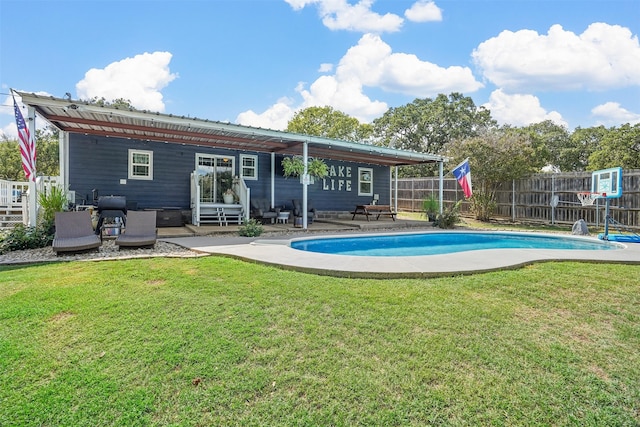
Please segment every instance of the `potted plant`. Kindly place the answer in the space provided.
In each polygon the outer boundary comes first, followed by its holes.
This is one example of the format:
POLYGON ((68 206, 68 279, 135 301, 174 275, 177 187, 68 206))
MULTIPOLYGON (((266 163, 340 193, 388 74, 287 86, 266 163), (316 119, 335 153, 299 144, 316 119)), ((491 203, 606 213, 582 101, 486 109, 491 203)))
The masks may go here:
POLYGON ((236 196, 234 191, 230 188, 223 193, 223 200, 225 204, 233 204, 236 196))
POLYGON ((313 158, 308 160, 308 173, 312 176, 321 179, 328 175, 328 167, 326 163, 321 159, 313 158))
MULTIPOLYGON (((302 177, 304 170, 304 162, 302 157, 298 156, 286 157, 281 162, 283 169, 283 175, 285 178, 290 176, 294 177, 298 176, 302 177)), ((322 159, 312 158, 308 158, 307 169, 308 175, 312 178, 325 178, 328 174, 328 166, 322 159)))
POLYGON ((423 200, 423 210, 424 214, 428 221, 435 222, 439 211, 439 203, 433 194, 423 200))

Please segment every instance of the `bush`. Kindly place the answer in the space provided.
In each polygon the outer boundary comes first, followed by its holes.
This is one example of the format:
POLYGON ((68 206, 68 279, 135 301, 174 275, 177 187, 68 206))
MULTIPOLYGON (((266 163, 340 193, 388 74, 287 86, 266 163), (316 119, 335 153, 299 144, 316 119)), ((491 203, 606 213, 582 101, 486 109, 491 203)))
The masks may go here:
POLYGON ((423 212, 428 221, 435 221, 439 212, 439 202, 437 198, 433 195, 423 200, 423 212))
POLYGON ((41 212, 40 221, 44 223, 54 223, 55 217, 55 213, 63 211, 68 205, 68 203, 65 191, 58 186, 52 186, 48 192, 39 193, 38 201, 41 208, 41 212))
POLYGON ((260 222, 252 218, 247 221, 244 225, 239 228, 239 236, 254 237, 261 235, 263 232, 263 228, 260 222))
POLYGON ((445 229, 449 229, 454 228, 455 224, 460 223, 460 206, 462 201, 460 200, 450 207, 445 207, 442 214, 438 214, 434 223, 434 226, 445 229))
POLYGON ((476 191, 470 199, 471 203, 471 208, 472 212, 474 212, 476 219, 486 222, 490 220, 495 211, 497 205, 494 199, 496 197, 480 191, 476 191))
POLYGON ((55 213, 62 211, 67 207, 68 203, 65 192, 59 186, 52 186, 49 192, 38 193, 40 209, 39 218, 35 227, 27 227, 20 223, 6 233, 0 236, 0 254, 18 250, 33 249, 51 246, 55 235, 55 213))
POLYGON ((4 235, 0 237, 0 254, 18 250, 42 248, 51 245, 54 237, 53 228, 52 223, 47 222, 43 222, 35 227, 27 227, 22 224, 18 224, 14 228, 4 235))

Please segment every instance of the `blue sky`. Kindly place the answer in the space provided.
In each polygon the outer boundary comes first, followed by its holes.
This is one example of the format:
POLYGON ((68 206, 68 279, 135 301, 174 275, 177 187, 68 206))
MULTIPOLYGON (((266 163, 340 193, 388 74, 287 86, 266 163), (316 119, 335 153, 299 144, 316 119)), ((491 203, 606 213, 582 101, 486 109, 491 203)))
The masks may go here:
POLYGON ((549 119, 568 128, 640 123, 640 0, 409 0, 155 0, 79 0, 69 1, 1 0, 0 5, 0 130, 12 138, 16 133, 8 94, 10 88, 62 97, 68 92, 75 98, 128 98, 136 108, 282 130, 295 112, 305 107, 328 105, 368 123, 388 110, 421 98, 459 92, 472 97, 477 106, 485 105, 499 123, 521 126, 549 119))

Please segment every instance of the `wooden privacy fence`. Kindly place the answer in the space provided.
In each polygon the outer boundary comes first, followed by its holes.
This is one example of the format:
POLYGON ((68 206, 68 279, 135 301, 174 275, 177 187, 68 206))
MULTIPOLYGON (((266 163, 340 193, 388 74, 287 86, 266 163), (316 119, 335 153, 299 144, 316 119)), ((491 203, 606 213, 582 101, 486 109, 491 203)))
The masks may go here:
MULTIPOLYGON (((600 199, 592 206, 582 207, 576 195, 577 192, 591 191, 591 172, 572 172, 574 173, 536 174, 529 177, 502 184, 497 193, 497 207, 494 216, 520 221, 524 221, 572 224, 582 218, 590 225, 602 226, 605 215, 605 201, 600 199), (554 209, 551 205, 555 195, 558 199, 558 204, 554 209)), ((610 200, 610 214, 613 219, 629 227, 640 228, 640 169, 623 170, 622 198, 610 200)), ((402 178, 398 180, 398 210, 403 211, 418 212, 422 211, 422 201, 432 195, 437 198, 439 191, 439 180, 436 176, 426 178, 402 178)), ((461 207, 463 215, 472 215, 470 211, 470 203, 466 201, 458 183, 454 178, 445 178, 443 184, 443 198, 445 206, 464 199, 461 207)))

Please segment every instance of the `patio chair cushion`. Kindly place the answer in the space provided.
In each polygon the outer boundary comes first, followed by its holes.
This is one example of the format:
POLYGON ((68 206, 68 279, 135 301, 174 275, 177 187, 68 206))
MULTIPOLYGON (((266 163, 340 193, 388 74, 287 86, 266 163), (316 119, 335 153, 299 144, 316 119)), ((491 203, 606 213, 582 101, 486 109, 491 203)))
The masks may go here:
POLYGON ((264 198, 251 198, 251 212, 252 216, 256 218, 269 219, 275 219, 277 216, 277 211, 271 209, 269 200, 264 198))
MULTIPOLYGON (((303 204, 301 199, 292 199, 294 209, 293 213, 294 217, 302 217, 303 211, 302 213, 302 209, 303 204)), ((309 200, 307 200, 307 215, 308 219, 313 220, 316 214, 316 210, 313 206, 312 202, 309 200)))
POLYGON ((127 220, 124 232, 119 235, 115 242, 118 247, 145 247, 154 246, 157 240, 156 215, 157 211, 129 211, 127 215, 127 220))
POLYGON ((67 212, 57 212, 55 215, 55 236, 52 245, 53 249, 56 253, 65 252, 79 252, 99 248, 102 242, 98 236, 94 232, 89 211, 71 211, 67 212))

